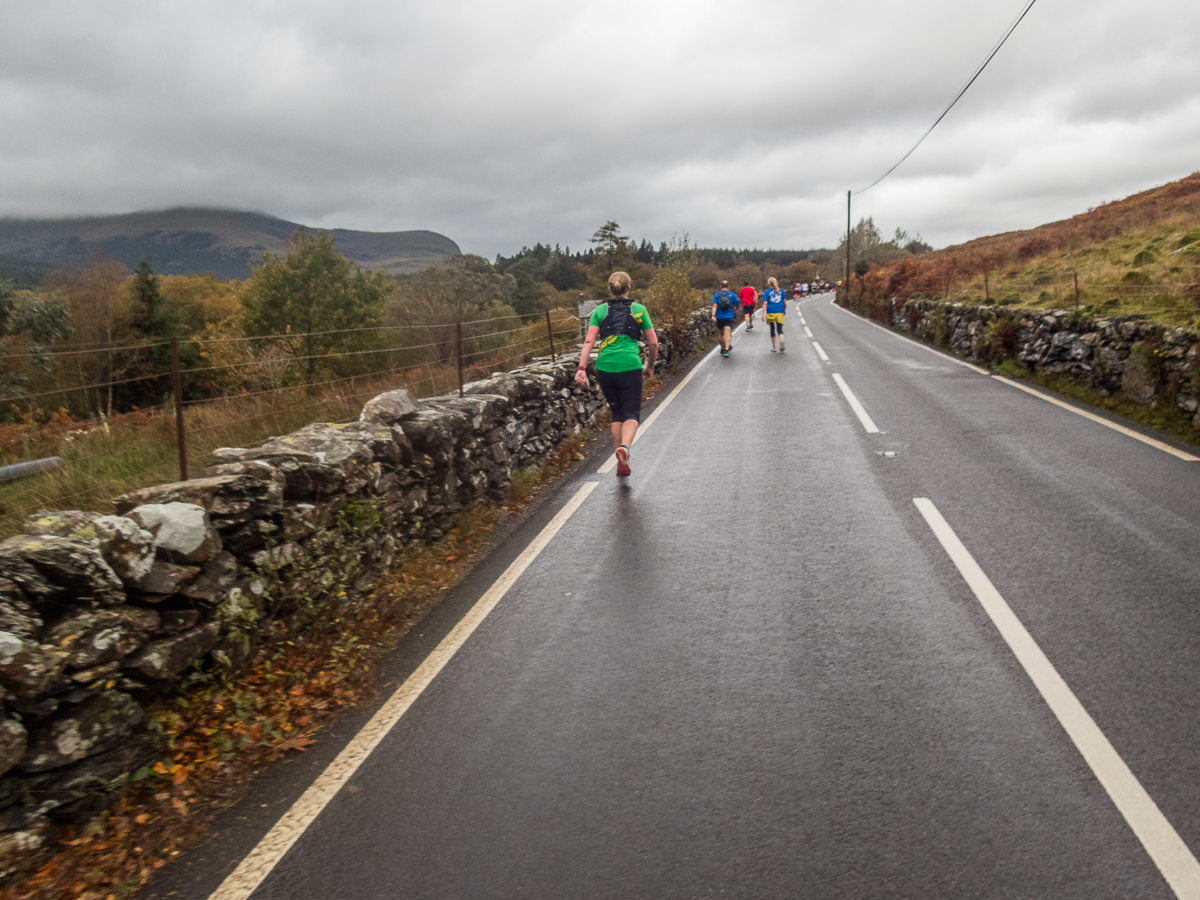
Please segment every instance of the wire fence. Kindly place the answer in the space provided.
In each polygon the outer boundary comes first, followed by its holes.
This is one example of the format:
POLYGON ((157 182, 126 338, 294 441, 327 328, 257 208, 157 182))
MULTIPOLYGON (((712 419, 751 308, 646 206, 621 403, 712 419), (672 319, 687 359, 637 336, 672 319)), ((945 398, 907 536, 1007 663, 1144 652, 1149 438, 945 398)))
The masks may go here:
POLYGON ((465 383, 545 357, 556 358, 580 341, 576 309, 555 309, 533 320, 516 316, 437 324, 278 335, 266 337, 197 339, 102 346, 0 357, 0 374, 7 394, 0 402, 9 422, 0 425, 0 465, 56 455, 67 461, 60 470, 0 485, 0 536, 19 532, 25 516, 39 508, 107 509, 111 498, 134 487, 185 479, 212 460, 212 451, 221 446, 249 446, 316 421, 343 422, 356 420, 364 402, 377 394, 407 386, 418 398, 461 392, 465 383), (304 352, 313 338, 325 339, 325 353, 304 352))
POLYGON ((885 278, 855 276, 848 287, 838 292, 851 303, 863 306, 885 303, 890 307, 891 299, 929 298, 950 302, 1041 309, 1078 309, 1094 315, 1119 315, 1138 314, 1173 324, 1189 324, 1200 311, 1200 282, 1160 281, 1133 269, 1120 275, 1097 276, 1067 271, 1010 273, 995 271, 966 275, 943 272, 913 280, 899 288, 885 278))

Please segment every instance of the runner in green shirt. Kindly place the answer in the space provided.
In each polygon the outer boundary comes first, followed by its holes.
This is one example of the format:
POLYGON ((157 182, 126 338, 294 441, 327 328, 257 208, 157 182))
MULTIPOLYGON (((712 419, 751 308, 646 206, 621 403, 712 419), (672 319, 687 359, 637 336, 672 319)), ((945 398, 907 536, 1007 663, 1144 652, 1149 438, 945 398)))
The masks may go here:
POLYGON ((648 312, 644 306, 628 299, 632 279, 626 272, 614 272, 607 283, 612 300, 597 307, 591 316, 576 375, 577 383, 587 384, 586 368, 593 347, 600 337, 599 351, 595 366, 597 381, 612 413, 612 432, 618 464, 616 476, 625 477, 630 476, 629 449, 634 439, 640 419, 644 376, 652 375, 658 351, 658 341, 648 312), (643 370, 638 339, 644 339, 648 347, 647 361, 643 370))

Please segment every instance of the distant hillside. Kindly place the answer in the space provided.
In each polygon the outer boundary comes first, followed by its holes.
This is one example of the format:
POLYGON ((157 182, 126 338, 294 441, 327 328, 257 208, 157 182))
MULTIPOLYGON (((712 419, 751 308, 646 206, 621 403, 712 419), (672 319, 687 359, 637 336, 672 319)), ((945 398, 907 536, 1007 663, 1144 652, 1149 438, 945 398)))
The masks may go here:
MULTIPOLYGON (((65 219, 0 219, 0 269, 20 281, 48 268, 79 262, 97 253, 118 259, 132 268, 148 258, 157 273, 184 274, 212 272, 220 279, 247 278, 252 265, 260 263, 264 252, 282 253, 287 239, 300 225, 260 213, 198 208, 180 208, 157 212, 143 212, 114 216, 65 219)), ((367 268, 382 268, 395 275, 417 271, 461 250, 455 242, 435 232, 421 230, 384 233, 332 229, 338 250, 367 268)))
POLYGON ((1099 206, 1075 216, 1029 229, 982 237, 932 253, 876 264, 857 285, 862 296, 878 299, 930 296, 958 302, 997 304, 1046 309, 1080 306, 1081 314, 1142 315, 1168 325, 1200 326, 1200 172, 1099 206))
POLYGON ((1057 250, 1067 252, 1120 237, 1124 233, 1159 226, 1175 226, 1193 227, 1200 218, 1200 171, 1176 181, 1109 202, 1067 219, 1049 223, 1028 230, 1009 232, 978 238, 959 245, 948 247, 940 253, 951 255, 965 253, 993 254, 1005 259, 1013 255, 1022 261, 1057 250))

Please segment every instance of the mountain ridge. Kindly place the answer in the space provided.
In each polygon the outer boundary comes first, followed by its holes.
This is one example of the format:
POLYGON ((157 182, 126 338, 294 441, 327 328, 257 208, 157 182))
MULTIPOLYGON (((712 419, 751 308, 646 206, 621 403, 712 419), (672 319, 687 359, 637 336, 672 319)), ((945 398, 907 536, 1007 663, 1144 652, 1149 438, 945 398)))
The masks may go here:
MULTIPOLYGON (((66 217, 53 219, 0 217, 0 258, 37 267, 77 264, 96 254, 115 258, 133 268, 146 258, 160 274, 190 274, 211 272, 221 279, 246 278, 265 253, 284 253, 286 240, 301 224, 264 213, 218 208, 180 207, 105 216, 66 217)), ((434 231, 367 232, 348 229, 311 229, 330 231, 340 252, 366 268, 383 269, 394 275, 420 270, 461 251, 454 241, 434 231)))

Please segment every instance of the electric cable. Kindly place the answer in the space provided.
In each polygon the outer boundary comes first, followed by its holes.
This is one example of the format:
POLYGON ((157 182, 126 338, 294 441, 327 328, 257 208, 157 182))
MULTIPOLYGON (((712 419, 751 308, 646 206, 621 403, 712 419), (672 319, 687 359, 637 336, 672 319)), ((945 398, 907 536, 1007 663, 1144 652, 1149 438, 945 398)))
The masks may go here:
POLYGON ((1033 6, 1036 0, 1030 0, 1023 11, 1011 25, 975 73, 930 127, 904 156, 881 176, 865 188, 852 192, 856 195, 863 193, 877 185, 900 166, 920 145, 949 112, 975 81, 998 52, 1033 6))

